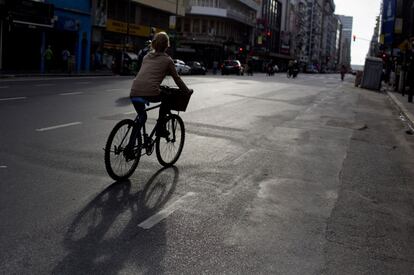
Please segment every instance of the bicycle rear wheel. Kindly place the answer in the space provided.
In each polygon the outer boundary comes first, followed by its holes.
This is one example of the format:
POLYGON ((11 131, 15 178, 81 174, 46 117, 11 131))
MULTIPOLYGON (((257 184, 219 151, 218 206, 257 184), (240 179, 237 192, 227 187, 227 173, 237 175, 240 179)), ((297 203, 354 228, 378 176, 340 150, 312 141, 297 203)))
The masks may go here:
POLYGON ((173 165, 179 158, 182 151, 185 139, 185 130, 183 121, 178 115, 172 114, 167 116, 165 120, 165 128, 169 133, 167 137, 161 137, 157 136, 156 141, 156 152, 157 158, 160 164, 167 167, 173 165))
POLYGON ((129 142, 135 122, 129 119, 125 119, 116 124, 110 134, 106 143, 104 156, 105 166, 109 176, 115 180, 124 180, 130 177, 134 172, 137 166, 141 156, 141 148, 142 142, 140 133, 138 134, 131 152, 127 152, 125 149, 129 142))

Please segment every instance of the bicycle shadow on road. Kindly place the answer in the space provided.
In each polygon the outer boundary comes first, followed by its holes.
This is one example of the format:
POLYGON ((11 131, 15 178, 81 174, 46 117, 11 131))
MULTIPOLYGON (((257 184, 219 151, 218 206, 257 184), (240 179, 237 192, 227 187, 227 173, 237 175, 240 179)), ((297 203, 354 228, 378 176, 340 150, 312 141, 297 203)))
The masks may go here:
POLYGON ((118 274, 121 269, 125 267, 127 261, 131 264, 134 271, 145 271, 150 274, 164 272, 159 264, 163 259, 166 245, 165 224, 161 223, 147 231, 138 227, 140 223, 157 212, 168 202, 175 190, 179 177, 179 170, 175 167, 161 169, 151 176, 144 186, 135 192, 130 181, 116 182, 109 186, 97 196, 80 211, 69 227, 64 237, 63 243, 68 253, 53 270, 53 274, 118 274))

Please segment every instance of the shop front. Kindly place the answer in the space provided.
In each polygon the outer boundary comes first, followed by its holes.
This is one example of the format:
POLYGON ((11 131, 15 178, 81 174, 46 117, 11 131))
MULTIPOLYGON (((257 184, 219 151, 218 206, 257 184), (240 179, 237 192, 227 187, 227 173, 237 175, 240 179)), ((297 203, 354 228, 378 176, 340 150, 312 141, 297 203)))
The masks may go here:
POLYGON ((2 63, 1 70, 7 72, 39 72, 42 67, 42 47, 44 43, 46 34, 53 30, 53 23, 54 9, 53 5, 37 2, 24 0, 14 3, 14 5, 7 6, 7 10, 1 24, 1 37, 0 41, 1 57, 0 59, 2 63))

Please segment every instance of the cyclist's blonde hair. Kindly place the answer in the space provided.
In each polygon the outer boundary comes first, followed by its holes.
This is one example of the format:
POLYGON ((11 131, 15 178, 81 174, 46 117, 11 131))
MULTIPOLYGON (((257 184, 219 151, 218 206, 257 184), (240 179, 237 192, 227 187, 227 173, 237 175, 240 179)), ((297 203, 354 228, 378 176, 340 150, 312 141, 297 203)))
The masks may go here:
POLYGON ((168 35, 164 32, 160 32, 156 34, 155 35, 151 43, 151 47, 157 52, 165 52, 165 51, 170 45, 169 39, 168 35))

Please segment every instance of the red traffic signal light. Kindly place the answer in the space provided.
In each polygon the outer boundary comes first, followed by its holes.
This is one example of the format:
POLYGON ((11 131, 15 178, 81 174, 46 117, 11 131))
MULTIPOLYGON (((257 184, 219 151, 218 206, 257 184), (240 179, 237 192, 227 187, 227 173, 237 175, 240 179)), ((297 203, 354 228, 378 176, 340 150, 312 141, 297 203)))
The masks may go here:
POLYGON ((269 30, 267 33, 267 36, 271 37, 269 36, 271 36, 271 32, 269 30))
POLYGON ((241 53, 243 52, 243 48, 241 46, 239 49, 240 54, 241 53))
POLYGON ((355 43, 356 39, 356 35, 353 35, 353 40, 355 43))

